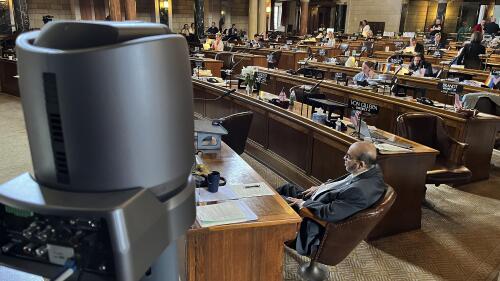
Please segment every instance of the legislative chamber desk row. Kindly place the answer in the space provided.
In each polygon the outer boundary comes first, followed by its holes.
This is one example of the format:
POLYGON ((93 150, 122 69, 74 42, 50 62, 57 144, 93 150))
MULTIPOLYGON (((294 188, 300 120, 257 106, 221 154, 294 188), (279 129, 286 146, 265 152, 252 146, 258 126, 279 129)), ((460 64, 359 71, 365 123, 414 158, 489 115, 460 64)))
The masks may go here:
MULTIPOLYGON (((284 248, 284 242, 294 239, 301 219, 289 205, 277 193, 273 196, 266 196, 246 198, 241 200, 259 217, 256 221, 208 227, 200 227, 197 222, 187 233, 187 280, 194 281, 207 281, 262 280, 277 281, 282 279, 284 248)), ((203 153, 203 161, 212 170, 219 171, 229 184, 266 182, 263 178, 229 147, 223 143, 220 151, 203 153)))
MULTIPOLYGON (((234 55, 233 74, 237 74, 241 73, 241 68, 248 66, 258 66, 267 67, 267 60, 266 56, 246 53, 242 53, 232 52, 234 55)), ((208 58, 215 59, 218 53, 222 53, 215 51, 203 51, 202 53, 208 58)))
MULTIPOLYGON (((452 110, 451 106, 447 109, 439 108, 418 103, 416 101, 373 92, 361 89, 355 89, 348 86, 338 85, 333 81, 323 81, 319 87, 322 93, 329 99, 340 102, 347 103, 349 99, 353 99, 369 103, 378 105, 380 110, 377 116, 367 119, 367 123, 371 124, 383 130, 394 133, 396 132, 396 118, 400 115, 407 112, 424 112, 434 114, 443 118, 449 134, 453 137, 462 142, 468 143, 469 147, 466 154, 466 165, 472 172, 472 181, 484 180, 489 178, 490 163, 496 135, 500 128, 500 118, 496 116, 480 113, 474 118, 468 118, 452 110)), ((287 93, 291 87, 305 84, 310 85, 316 84, 318 80, 289 74, 281 70, 270 70, 262 68, 259 71, 268 73, 269 77, 267 84, 260 86, 263 90, 273 93, 279 93, 283 88, 287 93)))
MULTIPOLYGON (((212 99, 225 94, 229 89, 193 79, 193 89, 194 95, 197 99, 194 103, 196 113, 208 118, 218 118, 239 112, 250 111, 254 113, 246 148, 246 152, 288 180, 305 188, 318 184, 329 179, 333 179, 346 173, 343 158, 349 146, 358 140, 347 133, 343 133, 312 121, 311 119, 300 115, 300 107, 297 102, 293 111, 287 110, 254 97, 248 96, 239 92, 216 101, 206 101, 202 99, 212 99)), ((421 224, 421 204, 425 195, 425 185, 426 171, 431 168, 434 163, 438 151, 396 136, 396 140, 413 146, 413 151, 406 153, 387 154, 379 155, 379 163, 384 173, 384 177, 387 183, 393 186, 398 195, 397 200, 387 215, 370 234, 368 238, 373 239, 420 228, 421 224)), ((381 134, 391 137, 388 133, 380 131, 381 134)))
MULTIPOLYGON (((403 75, 397 74, 398 84, 412 86, 426 90, 426 97, 430 98, 430 99, 445 103, 453 104, 454 98, 440 92, 438 88, 439 79, 426 77, 416 77, 408 75, 403 75)), ((308 66, 320 70, 325 71, 325 79, 335 79, 335 73, 345 73, 348 77, 352 77, 361 71, 361 68, 349 67, 321 62, 308 62, 308 66)), ((476 87, 468 85, 463 85, 463 94, 470 93, 485 92, 489 92, 496 95, 500 95, 500 91, 488 88, 476 87)), ((464 73, 460 71, 452 69, 450 74, 457 72, 464 73)), ((380 75, 380 72, 376 73, 380 75)), ((387 74, 391 75, 393 74, 389 73, 387 74)))

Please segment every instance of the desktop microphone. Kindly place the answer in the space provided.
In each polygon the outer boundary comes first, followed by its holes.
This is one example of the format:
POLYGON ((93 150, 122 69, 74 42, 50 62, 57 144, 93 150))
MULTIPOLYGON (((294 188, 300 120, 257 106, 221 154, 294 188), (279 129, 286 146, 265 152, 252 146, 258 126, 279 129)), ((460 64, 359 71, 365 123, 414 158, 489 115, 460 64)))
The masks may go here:
POLYGON ((397 74, 402 70, 403 66, 401 64, 400 66, 395 72, 391 79, 391 83, 390 92, 393 92, 394 91, 396 86, 397 86, 397 74))
MULTIPOLYGON (((458 56, 454 57, 446 66, 447 69, 449 70, 449 69, 453 63, 456 63, 458 59, 458 56)), ((436 76, 436 78, 440 78, 445 79, 445 77, 442 78, 441 75, 443 74, 444 76, 444 68, 445 68, 443 64, 440 70, 436 76)))
POLYGON ((313 86, 309 91, 310 94, 314 93, 312 92, 325 80, 321 80, 313 86))
POLYGON ((224 94, 215 98, 210 99, 202 98, 193 98, 193 100, 211 101, 216 101, 222 99, 222 98, 230 95, 236 92, 238 90, 236 89, 233 89, 226 91, 224 94))

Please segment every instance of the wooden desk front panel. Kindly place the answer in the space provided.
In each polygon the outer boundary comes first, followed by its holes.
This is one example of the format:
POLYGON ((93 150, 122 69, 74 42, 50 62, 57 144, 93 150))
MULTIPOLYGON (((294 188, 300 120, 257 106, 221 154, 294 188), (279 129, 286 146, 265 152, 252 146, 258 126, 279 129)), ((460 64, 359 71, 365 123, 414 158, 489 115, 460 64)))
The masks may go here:
POLYGON ((18 96, 20 95, 19 92, 18 78, 14 78, 17 74, 17 62, 6 59, 0 58, 0 83, 1 91, 7 94, 18 96))

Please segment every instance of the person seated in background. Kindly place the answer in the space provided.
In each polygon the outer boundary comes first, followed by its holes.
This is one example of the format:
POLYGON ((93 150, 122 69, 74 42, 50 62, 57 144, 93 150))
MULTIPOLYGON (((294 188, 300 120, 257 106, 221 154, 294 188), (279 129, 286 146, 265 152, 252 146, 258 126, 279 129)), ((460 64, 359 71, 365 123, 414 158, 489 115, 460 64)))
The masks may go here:
POLYGON ((212 25, 207 29, 207 33, 210 34, 216 34, 220 31, 219 30, 217 27, 215 22, 212 22, 212 25))
POLYGON ((224 49, 224 45, 222 40, 222 36, 219 32, 218 34, 217 32, 215 40, 212 44, 211 48, 216 51, 223 51, 224 49))
POLYGON ((376 73, 374 72, 375 63, 371 61, 365 61, 362 65, 362 71, 354 76, 353 81, 357 84, 361 84, 366 83, 366 80, 375 78, 376 73))
POLYGON ((410 38, 410 45, 404 49, 405 52, 418 53, 423 54, 424 52, 424 47, 422 44, 418 43, 416 38, 415 37, 411 37, 413 38, 410 38))
POLYGON ((256 33, 255 35, 254 33, 254 38, 251 42, 252 47, 257 48, 261 48, 263 47, 263 43, 260 35, 256 33))
POLYGON ((435 19, 435 21, 433 25, 429 28, 430 35, 431 37, 438 33, 440 33, 442 29, 441 19, 437 18, 439 19, 435 19))
POLYGON ((471 42, 463 47, 459 52, 457 58, 457 64, 464 65, 465 68, 474 69, 481 69, 481 64, 482 64, 481 60, 479 56, 481 54, 485 54, 486 48, 481 44, 483 37, 480 32, 474 32, 471 37, 471 42))
POLYGON ((433 46, 437 49, 435 50, 444 49, 446 47, 446 43, 444 39, 443 41, 442 35, 441 33, 437 33, 434 35, 433 46))
POLYGON ((333 35, 333 31, 329 30, 331 31, 328 31, 326 36, 327 37, 323 38, 323 42, 325 43, 327 47, 335 47, 335 42, 336 44, 334 33, 333 35))
POLYGON ((184 24, 183 28, 181 29, 180 33, 185 36, 189 36, 190 33, 188 24, 184 24))
POLYGON ((499 25, 496 22, 496 18, 492 17, 490 20, 490 22, 485 25, 484 29, 484 33, 489 34, 493 36, 496 36, 498 33, 500 29, 499 25))
POLYGON ((482 32, 480 33, 484 32, 484 28, 486 24, 486 20, 482 19, 484 20, 481 20, 479 24, 474 25, 471 31, 474 32, 482 32))
POLYGON ((465 41, 467 38, 467 34, 471 32, 471 28, 468 24, 466 20, 465 19, 462 23, 461 27, 458 29, 457 34, 457 40, 460 41, 465 41))
POLYGON ((413 57, 412 61, 409 66, 410 71, 412 72, 412 76, 425 77, 432 77, 433 75, 432 65, 430 63, 426 62, 423 54, 419 53, 413 57))
POLYGON ((189 33, 190 35, 194 35, 195 33, 196 28, 194 23, 191 23, 190 27, 189 28, 189 33))
MULTIPOLYGON (((309 209, 318 219, 329 222, 337 222, 347 218, 373 205, 382 197, 387 187, 383 179, 382 171, 377 164, 377 152, 375 146, 369 142, 355 142, 349 148, 344 158, 344 164, 347 174, 337 179, 328 181, 318 186, 313 186, 306 190, 292 184, 286 184, 278 188, 277 192, 285 198, 292 206, 297 211, 303 208, 309 209)), ((316 251, 319 246, 322 237, 324 233, 324 228, 320 225, 311 220, 305 218, 301 223, 299 231, 295 240, 287 245, 295 246, 295 248, 300 255, 310 255, 316 251)))

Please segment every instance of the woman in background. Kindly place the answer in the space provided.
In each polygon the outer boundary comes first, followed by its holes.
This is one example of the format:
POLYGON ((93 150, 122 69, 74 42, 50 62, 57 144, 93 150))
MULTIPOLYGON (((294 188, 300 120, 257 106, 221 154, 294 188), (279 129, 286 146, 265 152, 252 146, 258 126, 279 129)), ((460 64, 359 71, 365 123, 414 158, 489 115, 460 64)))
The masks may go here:
POLYGON ((482 33, 476 31, 472 33, 471 39, 471 43, 465 45, 459 52, 457 60, 458 64, 464 65, 465 68, 474 69, 481 69, 482 64, 481 60, 479 56, 481 54, 486 54, 486 49, 481 43, 483 38, 482 33))
POLYGON ((430 35, 431 37, 435 35, 436 33, 440 33, 442 29, 441 19, 438 18, 437 20, 436 18, 434 24, 430 27, 429 32, 430 30, 430 35))
POLYGON ((224 49, 224 45, 222 40, 222 36, 221 33, 217 33, 216 36, 215 40, 212 44, 211 48, 216 51, 223 51, 224 49))

